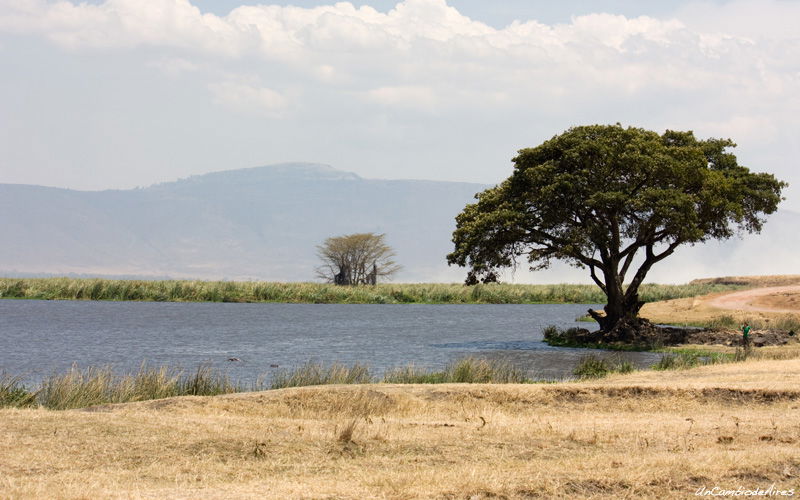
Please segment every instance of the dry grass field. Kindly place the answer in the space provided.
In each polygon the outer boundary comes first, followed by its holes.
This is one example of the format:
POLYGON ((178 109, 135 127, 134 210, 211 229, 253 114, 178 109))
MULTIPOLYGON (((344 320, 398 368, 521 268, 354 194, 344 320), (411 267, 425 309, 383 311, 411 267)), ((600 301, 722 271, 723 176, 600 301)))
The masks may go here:
POLYGON ((771 487, 800 492, 800 359, 757 360, 667 372, 636 372, 591 382, 526 385, 372 385, 309 387, 211 397, 184 397, 74 410, 0 409, 0 498, 189 498, 470 499, 493 498, 693 498, 698 488, 750 489, 771 487))
POLYGON ((641 315, 657 323, 708 325, 724 317, 731 323, 747 321, 768 328, 771 324, 780 327, 800 323, 800 275, 779 275, 774 276, 726 277, 692 281, 692 285, 704 285, 723 284, 747 286, 749 290, 731 292, 727 291, 698 296, 648 303, 642 308, 641 315))

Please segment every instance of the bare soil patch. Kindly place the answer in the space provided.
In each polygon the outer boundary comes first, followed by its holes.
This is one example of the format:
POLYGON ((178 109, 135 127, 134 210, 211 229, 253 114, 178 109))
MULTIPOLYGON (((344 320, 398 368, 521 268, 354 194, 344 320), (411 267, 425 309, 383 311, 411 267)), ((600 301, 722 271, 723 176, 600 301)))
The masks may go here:
POLYGON ((723 294, 709 299, 707 304, 713 307, 721 309, 749 311, 778 312, 789 313, 800 312, 800 285, 790 285, 786 286, 758 288, 723 294))
POLYGON ((767 329, 775 329, 774 325, 797 323, 800 319, 800 275, 730 277, 696 280, 691 283, 715 283, 738 284, 754 288, 732 292, 722 292, 700 296, 649 303, 642 308, 641 315, 656 323, 703 325, 711 325, 725 319, 725 323, 742 323, 746 321, 762 325, 767 329))

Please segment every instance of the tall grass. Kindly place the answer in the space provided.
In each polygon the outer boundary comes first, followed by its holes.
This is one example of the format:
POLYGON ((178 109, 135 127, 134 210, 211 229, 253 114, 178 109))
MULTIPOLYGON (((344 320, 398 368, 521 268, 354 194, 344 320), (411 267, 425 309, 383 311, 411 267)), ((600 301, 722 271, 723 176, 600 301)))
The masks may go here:
POLYGON ((367 384, 373 381, 368 366, 357 363, 351 366, 338 363, 327 365, 321 363, 309 362, 297 368, 281 370, 275 374, 272 380, 271 389, 278 389, 290 387, 336 384, 367 384))
POLYGON ((660 358, 659 362, 650 367, 654 370, 681 370, 706 365, 744 361, 750 355, 750 351, 737 348, 735 352, 729 353, 705 351, 683 350, 674 350, 664 355, 660 358))
POLYGON ((422 369, 409 365, 388 370, 383 376, 383 383, 412 384, 447 383, 527 383, 531 382, 524 372, 507 362, 496 360, 489 360, 467 357, 455 361, 447 365, 443 371, 434 371, 422 369))
POLYGON ((629 361, 618 358, 603 359, 590 355, 582 358, 579 363, 573 371, 573 374, 578 378, 583 380, 601 378, 613 373, 629 373, 635 370, 634 365, 629 361))
MULTIPOLYGON (((0 278, 0 298, 22 298, 52 300, 123 300, 146 301, 334 303, 481 303, 504 304, 535 303, 605 303, 605 297, 597 286, 591 285, 560 284, 550 285, 482 284, 468 287, 460 284, 380 284, 372 286, 338 286, 330 284, 309 283, 195 281, 166 280, 162 281, 55 278, 0 278)), ((735 285, 707 284, 683 285, 666 285, 648 284, 641 287, 640 298, 647 302, 678 298, 741 288, 735 285)))
POLYGON ((246 389, 235 383, 226 375, 206 365, 201 365, 193 372, 187 373, 183 371, 166 367, 150 367, 143 364, 137 372, 119 375, 109 367, 90 367, 83 369, 74 366, 65 374, 55 374, 45 378, 36 391, 29 391, 20 384, 18 379, 0 378, 0 406, 28 406, 39 405, 49 409, 60 410, 86 407, 103 404, 139 401, 186 395, 215 395, 242 391, 246 389))
MULTIPOLYGON (((235 383, 226 375, 203 363, 192 373, 163 366, 153 368, 143 363, 136 373, 116 374, 110 366, 81 368, 74 366, 65 373, 52 375, 42 380, 36 389, 30 390, 23 385, 20 378, 0 373, 0 407, 20 407, 39 406, 55 410, 82 408, 111 403, 123 403, 189 395, 206 396, 265 389, 260 381, 248 387, 235 383)), ((442 372, 417 369, 411 365, 387 371, 382 378, 372 376, 369 366, 358 363, 351 365, 336 363, 328 365, 310 362, 293 369, 280 370, 273 375, 269 389, 336 384, 407 383, 520 383, 529 382, 522 371, 505 362, 486 360, 469 357, 451 362, 442 372)))
POLYGON ((365 384, 379 382, 401 384, 468 383, 525 383, 530 382, 523 371, 504 361, 479 359, 471 356, 450 362, 442 371, 428 370, 408 365, 387 370, 381 378, 372 377, 367 366, 357 363, 350 366, 336 363, 329 365, 311 362, 293 369, 282 370, 274 376, 270 389, 333 384, 365 384))
POLYGON ((26 407, 35 405, 36 393, 29 391, 23 386, 19 377, 11 376, 5 373, 0 373, 0 408, 5 407, 26 407))

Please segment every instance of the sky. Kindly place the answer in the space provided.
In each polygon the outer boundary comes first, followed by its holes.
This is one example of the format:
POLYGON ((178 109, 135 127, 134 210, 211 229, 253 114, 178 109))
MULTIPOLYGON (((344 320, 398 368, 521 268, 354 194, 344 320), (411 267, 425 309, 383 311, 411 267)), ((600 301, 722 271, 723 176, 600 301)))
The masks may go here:
POLYGON ((320 162, 370 178, 407 178, 496 183, 510 175, 516 150, 536 145, 576 124, 618 123, 656 130, 692 130, 700 137, 733 138, 740 162, 753 170, 770 172, 790 183, 783 207, 800 211, 800 179, 794 164, 800 153, 800 37, 795 33, 800 2, 783 0, 683 1, 403 0, 380 0, 334 3, 306 0, 265 4, 244 0, 113 0, 82 2, 33 0, 0 0, 0 183, 35 184, 88 190, 132 188, 209 172, 293 161, 320 162))

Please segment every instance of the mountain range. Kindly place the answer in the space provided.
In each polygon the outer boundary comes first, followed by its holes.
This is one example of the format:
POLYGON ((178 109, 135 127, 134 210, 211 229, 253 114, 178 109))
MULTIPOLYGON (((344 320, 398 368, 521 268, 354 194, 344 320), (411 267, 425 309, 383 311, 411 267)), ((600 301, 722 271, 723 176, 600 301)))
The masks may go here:
MULTIPOLYGON (((456 216, 487 185, 457 182, 369 179, 325 165, 306 163, 291 163, 219 172, 128 190, 83 191, 28 185, 0 184, 0 276, 66 275, 120 277, 290 281, 315 281, 316 247, 328 237, 359 232, 385 233, 403 268, 394 280, 404 282, 457 282, 463 280, 466 270, 448 267, 444 256, 452 250, 451 238, 456 216)), ((800 214, 784 210, 770 216, 762 234, 680 249, 675 255, 654 267, 649 276, 651 281, 679 283, 709 276, 800 273, 796 249, 800 244, 800 214)), ((590 282, 586 271, 561 265, 533 275, 522 267, 505 278, 525 282, 590 282)))
POLYGON ((395 249, 403 269, 396 279, 403 281, 462 280, 463 270, 449 269, 445 263, 456 214, 486 186, 478 184, 408 180, 372 180, 320 164, 293 163, 212 173, 143 188, 127 190, 83 191, 27 185, 0 184, 0 229, 5 241, 0 247, 0 272, 6 275, 47 275, 56 274, 246 280, 296 281, 313 280, 317 248, 327 237, 358 232, 386 233, 387 243, 395 249))

